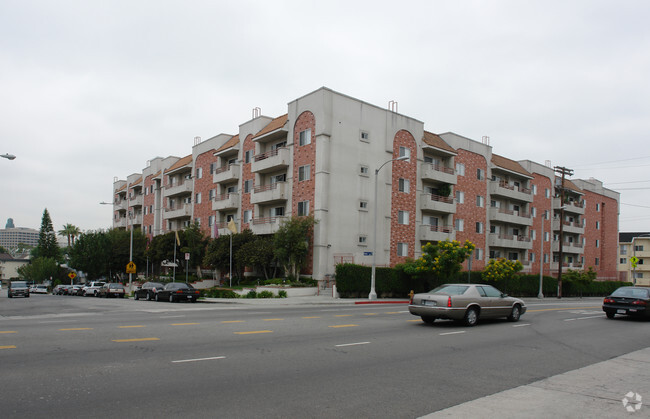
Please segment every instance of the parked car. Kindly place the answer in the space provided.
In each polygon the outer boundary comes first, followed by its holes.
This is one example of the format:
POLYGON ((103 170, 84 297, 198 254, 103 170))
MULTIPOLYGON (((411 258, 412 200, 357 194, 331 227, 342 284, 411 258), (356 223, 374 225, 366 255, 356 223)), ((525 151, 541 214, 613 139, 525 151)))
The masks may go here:
POLYGON ((30 289, 30 293, 39 294, 46 294, 48 293, 48 289, 47 285, 39 284, 35 284, 37 285, 33 285, 30 289))
POLYGON ((602 308, 609 319, 615 318, 616 314, 640 317, 650 318, 650 289, 642 287, 625 286, 617 289, 610 295, 604 299, 602 308))
POLYGON ((101 298, 102 297, 111 297, 111 296, 115 297, 124 298, 125 294, 125 290, 123 285, 119 283, 106 283, 98 290, 96 296, 101 298))
POLYGON ((8 285, 8 298, 12 298, 18 296, 26 297, 27 299, 30 295, 28 284, 26 281, 10 281, 8 285))
POLYGON ((106 282, 97 281, 95 281, 83 287, 83 296, 96 296, 96 295, 99 290, 105 283, 106 282))
POLYGON ((135 290, 133 296, 134 300, 139 300, 137 299, 143 298, 147 300, 156 300, 156 295, 158 291, 164 289, 164 284, 157 282, 145 282, 140 288, 135 290))
POLYGON ((68 295, 72 295, 76 296, 81 295, 83 295, 79 293, 83 290, 84 285, 80 284, 78 284, 71 286, 68 290, 68 295))
POLYGON ((526 311, 525 304, 522 300, 508 296, 490 285, 478 284, 445 284, 426 293, 420 293, 413 296, 409 305, 409 313, 418 316, 426 323, 431 324, 437 319, 449 319, 463 322, 467 326, 475 326, 480 319, 504 317, 516 323, 526 311))
POLYGON ((54 295, 62 295, 63 293, 63 291, 64 285, 58 284, 60 285, 57 285, 53 288, 52 293, 54 295))
POLYGON ((173 282, 165 285, 163 289, 158 291, 155 296, 156 301, 167 301, 171 302, 185 300, 195 303, 198 299, 201 293, 191 285, 186 283, 177 282, 173 282))

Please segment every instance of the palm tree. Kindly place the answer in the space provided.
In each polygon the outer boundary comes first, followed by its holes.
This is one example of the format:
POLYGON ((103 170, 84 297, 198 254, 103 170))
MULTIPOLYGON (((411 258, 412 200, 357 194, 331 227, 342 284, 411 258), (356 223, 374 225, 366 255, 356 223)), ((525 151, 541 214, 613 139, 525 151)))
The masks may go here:
POLYGON ((64 225, 62 230, 58 230, 58 235, 63 237, 67 237, 68 243, 68 248, 72 245, 74 245, 74 241, 75 237, 79 235, 81 232, 79 228, 73 225, 68 223, 68 224, 64 225))

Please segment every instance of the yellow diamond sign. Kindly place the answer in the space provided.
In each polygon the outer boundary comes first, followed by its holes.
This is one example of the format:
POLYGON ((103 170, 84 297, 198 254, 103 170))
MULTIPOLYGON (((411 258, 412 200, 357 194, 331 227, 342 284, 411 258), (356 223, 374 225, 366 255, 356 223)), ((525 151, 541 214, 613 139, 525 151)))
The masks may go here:
POLYGON ((126 273, 135 274, 136 272, 136 267, 135 263, 131 261, 126 266, 126 273))
POLYGON ((634 256, 630 258, 631 266, 634 268, 636 268, 639 260, 636 256, 634 256))

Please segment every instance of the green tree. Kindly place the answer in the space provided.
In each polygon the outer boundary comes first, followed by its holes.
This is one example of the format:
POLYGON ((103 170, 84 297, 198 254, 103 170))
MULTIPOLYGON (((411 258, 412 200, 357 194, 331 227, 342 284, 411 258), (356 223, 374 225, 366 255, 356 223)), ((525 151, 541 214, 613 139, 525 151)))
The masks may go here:
POLYGON ((94 280, 104 276, 108 276, 110 271, 110 260, 111 248, 110 241, 106 232, 101 230, 96 231, 89 231, 79 236, 74 247, 71 248, 69 253, 70 259, 70 266, 78 270, 85 272, 90 280, 94 280))
POLYGON ((462 263, 470 256, 475 247, 473 243, 467 241, 462 245, 456 240, 451 241, 447 240, 433 244, 428 243, 422 247, 422 256, 414 261, 408 262, 403 265, 403 270, 410 275, 419 275, 427 273, 432 273, 439 277, 450 281, 456 279, 462 267, 462 263))
POLYGON ((275 234, 274 238, 275 254, 279 263, 283 265, 291 277, 297 279, 310 251, 310 247, 313 237, 313 230, 314 226, 317 222, 312 215, 305 217, 292 217, 283 223, 275 234))
POLYGON ((33 257, 39 257, 52 258, 56 260, 60 260, 60 250, 56 238, 51 218, 47 208, 43 212, 41 227, 39 233, 39 238, 38 243, 32 254, 33 257))
POLYGON ((80 229, 77 227, 73 225, 68 223, 69 224, 64 225, 62 230, 58 230, 58 235, 62 237, 67 237, 68 244, 68 248, 74 245, 75 238, 81 233, 80 229))
POLYGON ((2 246, 0 246, 0 253, 10 253, 2 246))
POLYGON ((490 260, 482 273, 482 277, 484 281, 489 282, 499 281, 505 284, 510 280, 514 279, 517 273, 523 269, 523 265, 517 260, 510 260, 503 258, 490 260))
POLYGON ((54 258, 44 257, 39 257, 32 260, 29 264, 19 267, 17 271, 21 278, 37 283, 40 283, 51 278, 54 280, 61 277, 61 273, 62 269, 54 258))
POLYGON ((262 272, 267 280, 274 276, 277 268, 276 259, 274 249, 274 243, 273 238, 261 237, 257 237, 255 240, 248 242, 241 246, 237 253, 237 260, 247 266, 255 268, 255 271, 262 272))
MULTIPOLYGON (((183 238, 181 242, 183 245, 180 250, 182 253, 190 253, 190 263, 194 262, 198 277, 202 277, 200 267, 206 253, 206 250, 209 239, 201 230, 197 221, 186 228, 183 233, 183 238)), ((183 262, 184 258, 182 258, 183 262)))
POLYGON ((593 267, 589 267, 587 271, 575 270, 570 269, 562 275, 563 280, 569 282, 574 283, 580 292, 581 296, 584 290, 595 280, 597 276, 597 272, 593 271, 593 267))
MULTIPOLYGON (((223 235, 210 241, 207 248, 206 254, 203 260, 204 265, 213 267, 218 269, 222 272, 229 272, 230 266, 230 235, 223 235)), ((243 276, 246 263, 238 258, 241 254, 237 252, 247 243, 255 240, 256 236, 248 229, 240 233, 232 234, 232 256, 234 275, 239 281, 243 276)))

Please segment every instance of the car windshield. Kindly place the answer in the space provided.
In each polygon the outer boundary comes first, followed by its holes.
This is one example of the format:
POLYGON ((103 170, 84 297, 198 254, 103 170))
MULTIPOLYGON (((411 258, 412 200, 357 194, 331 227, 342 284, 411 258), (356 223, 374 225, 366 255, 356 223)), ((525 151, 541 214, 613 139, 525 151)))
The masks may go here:
POLYGON ((15 282, 11 282, 11 286, 15 288, 20 288, 27 287, 27 283, 22 281, 13 281, 15 282))
POLYGON ((120 284, 111 284, 110 283, 109 288, 120 289, 118 288, 122 288, 124 287, 120 284))
POLYGON ((442 285, 430 291, 429 293, 436 294, 459 295, 461 295, 465 293, 470 286, 456 285, 442 285))
POLYGON ((642 298, 646 299, 649 298, 649 291, 645 289, 635 288, 619 288, 610 295, 616 297, 642 298))

